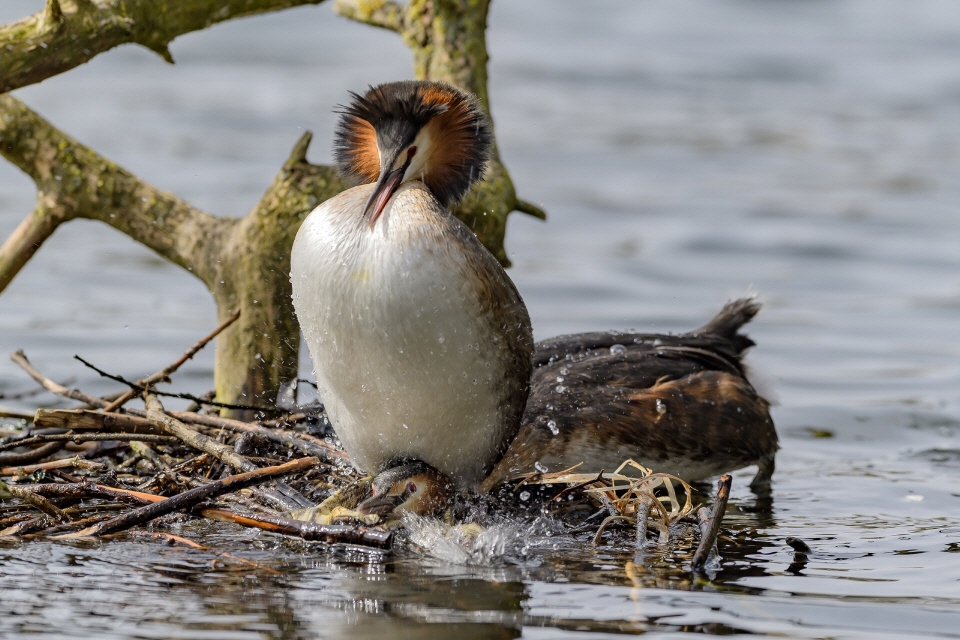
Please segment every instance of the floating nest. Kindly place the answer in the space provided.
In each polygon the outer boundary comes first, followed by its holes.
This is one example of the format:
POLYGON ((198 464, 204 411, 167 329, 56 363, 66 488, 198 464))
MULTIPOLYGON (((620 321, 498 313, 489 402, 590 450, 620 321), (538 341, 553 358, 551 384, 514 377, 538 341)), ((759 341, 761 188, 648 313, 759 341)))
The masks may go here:
MULTIPOLYGON (((235 315, 186 351, 175 363, 139 381, 129 381, 83 363, 126 387, 108 398, 93 396, 55 382, 34 368, 22 351, 10 357, 45 390, 81 403, 80 408, 61 410, 40 409, 32 416, 0 411, 0 417, 21 418, 18 428, 0 428, 0 539, 69 538, 103 537, 133 532, 164 537, 182 544, 201 545, 147 525, 187 517, 204 517, 309 540, 387 550, 393 544, 393 531, 403 520, 381 521, 375 516, 360 517, 348 507, 363 496, 367 482, 353 468, 320 412, 298 411, 296 406, 260 408, 263 419, 250 422, 223 418, 215 413, 225 406, 211 396, 162 393, 155 388, 236 319, 235 315), (190 399, 194 404, 186 411, 166 411, 160 398, 168 396, 190 399), (143 408, 130 407, 127 403, 142 398, 143 408), (330 509, 320 508, 331 503, 346 505, 330 509)), ((611 525, 635 527, 637 546, 648 544, 651 534, 661 543, 669 540, 672 526, 693 512, 693 489, 679 477, 654 472, 629 459, 612 473, 577 473, 576 467, 559 472, 529 474, 513 487, 514 495, 537 485, 565 487, 548 499, 548 505, 559 505, 575 496, 600 511, 571 525, 570 532, 595 528, 595 543, 611 525)), ((474 524, 455 524, 452 511, 430 531, 462 545, 483 535, 484 528, 474 524)), ((704 544, 712 545, 706 526, 720 523, 701 508, 699 515, 704 544)), ((723 478, 729 491, 729 475, 723 478)))

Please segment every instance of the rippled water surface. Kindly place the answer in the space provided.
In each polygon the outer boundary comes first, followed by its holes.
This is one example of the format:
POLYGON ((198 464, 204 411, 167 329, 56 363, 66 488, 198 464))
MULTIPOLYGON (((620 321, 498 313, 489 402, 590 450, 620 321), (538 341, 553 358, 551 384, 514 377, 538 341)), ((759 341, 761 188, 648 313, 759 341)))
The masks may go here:
MULTIPOLYGON (((0 545, 0 637, 193 638, 393 637, 397 638, 600 637, 647 631, 654 638, 690 633, 850 638, 960 637, 960 63, 960 7, 952 2, 714 0, 644 3, 527 0, 494 4, 490 23, 491 93, 500 149, 522 196, 550 212, 547 224, 514 214, 507 237, 513 276, 529 305, 538 336, 602 328, 681 330, 700 325, 729 297, 756 290, 766 306, 749 331, 758 344, 751 359, 775 391, 782 446, 771 500, 759 500, 746 489, 750 472, 737 473, 720 547, 725 560, 712 580, 690 578, 684 545, 636 556, 620 540, 594 549, 586 542, 528 532, 502 557, 471 567, 407 551, 385 559, 196 522, 185 527, 184 535, 257 563, 256 567, 147 538, 85 545, 37 542, 0 545), (814 550, 803 560, 783 543, 787 535, 805 539, 814 550)), ((316 132, 311 160, 328 162, 334 106, 352 89, 411 75, 409 54, 394 35, 340 20, 323 6, 235 22, 176 40, 172 67, 145 51, 126 46, 17 95, 64 130, 148 180, 218 215, 243 215, 256 202, 303 129, 316 132)), ((122 375, 137 376, 160 368, 215 324, 213 305, 201 284, 103 225, 76 221, 58 232, 0 298, 0 350, 23 349, 48 374, 100 393, 111 388, 70 359, 77 352, 122 375)), ((7 236, 33 205, 33 183, 0 161, 0 235, 7 236)), ((179 386, 206 389, 212 377, 211 353, 185 367, 179 386)), ((30 388, 21 371, 1 362, 0 394, 30 388)), ((31 12, 43 3, 7 0, 0 8, 4 20, 31 12)))

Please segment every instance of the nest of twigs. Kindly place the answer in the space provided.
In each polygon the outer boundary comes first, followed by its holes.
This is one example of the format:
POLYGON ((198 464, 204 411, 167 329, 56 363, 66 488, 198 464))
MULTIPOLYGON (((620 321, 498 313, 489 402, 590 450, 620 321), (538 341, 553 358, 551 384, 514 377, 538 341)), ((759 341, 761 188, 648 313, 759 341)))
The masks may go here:
MULTIPOLYGON (((0 539, 108 536, 142 527, 163 518, 197 516, 321 542, 389 549, 393 538, 388 528, 357 520, 325 525, 290 517, 355 484, 360 479, 318 413, 272 411, 276 418, 245 422, 209 413, 225 406, 208 397, 161 393, 155 388, 236 319, 235 315, 186 351, 177 361, 140 381, 128 381, 82 362, 105 376, 123 383, 128 389, 108 397, 98 397, 56 383, 34 368, 21 351, 10 357, 45 390, 82 403, 81 408, 62 410, 39 409, 33 417, 1 412, 0 417, 20 417, 33 424, 29 429, 0 430, 0 539), (188 411, 166 411, 160 399, 170 394, 196 401, 188 411), (136 398, 143 398, 143 409, 126 406, 136 398)), ((520 484, 568 485, 555 499, 578 490, 605 515, 596 532, 595 542, 612 523, 622 522, 635 526, 638 546, 646 545, 651 531, 661 543, 669 539, 671 526, 692 512, 692 487, 678 477, 648 470, 630 459, 612 473, 586 474, 570 469, 561 472, 530 474, 520 484)), ((700 512, 705 544, 710 548, 708 525, 718 525, 720 521, 700 512)), ((153 532, 185 544, 198 545, 176 535, 153 532)), ((724 488, 718 498, 726 501, 724 488)))

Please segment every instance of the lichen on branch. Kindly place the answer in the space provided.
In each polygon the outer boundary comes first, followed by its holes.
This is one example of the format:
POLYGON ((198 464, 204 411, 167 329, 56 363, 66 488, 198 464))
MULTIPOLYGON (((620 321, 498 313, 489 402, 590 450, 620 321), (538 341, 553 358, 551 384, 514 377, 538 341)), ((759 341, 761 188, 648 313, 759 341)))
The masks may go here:
POLYGON ((318 4, 324 0, 97 0, 47 0, 44 10, 0 27, 0 93, 36 83, 85 63, 97 55, 122 44, 135 43, 153 50, 168 62, 174 62, 167 46, 179 35, 203 29, 226 20, 308 4, 318 4))

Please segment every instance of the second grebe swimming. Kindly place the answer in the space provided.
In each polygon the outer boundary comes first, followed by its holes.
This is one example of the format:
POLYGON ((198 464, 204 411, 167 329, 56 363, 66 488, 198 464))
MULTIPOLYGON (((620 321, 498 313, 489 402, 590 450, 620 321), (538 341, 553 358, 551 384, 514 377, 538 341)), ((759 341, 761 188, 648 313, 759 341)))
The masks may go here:
POLYGON ((290 265, 295 307, 313 361, 319 391, 335 431, 358 469, 375 474, 373 495, 360 510, 379 514, 394 508, 432 512, 456 490, 488 489, 536 469, 558 470, 585 461, 584 471, 612 470, 628 457, 692 481, 752 464, 761 466, 755 484, 769 481, 778 440, 766 404, 747 381, 739 356, 753 342, 737 332, 760 308, 750 300, 735 301, 700 330, 675 336, 608 332, 563 336, 534 345, 527 311, 512 281, 473 233, 447 211, 482 174, 491 144, 489 125, 475 97, 444 83, 406 81, 373 87, 343 110, 337 132, 337 160, 343 174, 364 183, 324 202, 305 219, 294 244, 290 265))

